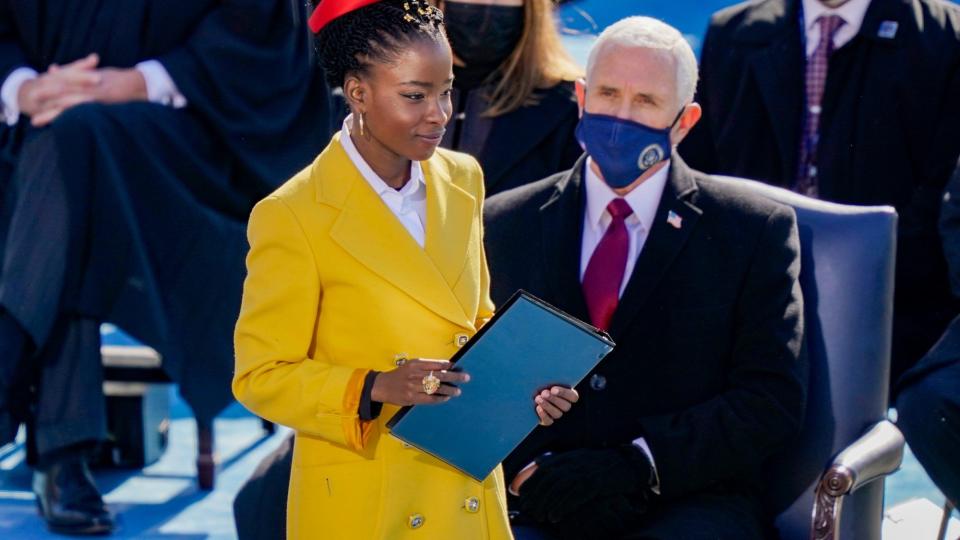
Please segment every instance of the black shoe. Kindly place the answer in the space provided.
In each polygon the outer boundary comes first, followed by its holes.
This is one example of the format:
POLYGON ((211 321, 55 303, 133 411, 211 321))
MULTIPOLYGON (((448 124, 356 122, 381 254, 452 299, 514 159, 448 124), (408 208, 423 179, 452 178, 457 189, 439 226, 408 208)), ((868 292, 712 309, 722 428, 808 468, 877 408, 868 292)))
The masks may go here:
POLYGON ((114 529, 114 521, 94 483, 93 479, 85 460, 79 456, 71 456, 67 459, 58 461, 34 472, 33 489, 37 497, 38 510, 50 530, 55 533, 70 535, 101 535, 110 534, 114 529))

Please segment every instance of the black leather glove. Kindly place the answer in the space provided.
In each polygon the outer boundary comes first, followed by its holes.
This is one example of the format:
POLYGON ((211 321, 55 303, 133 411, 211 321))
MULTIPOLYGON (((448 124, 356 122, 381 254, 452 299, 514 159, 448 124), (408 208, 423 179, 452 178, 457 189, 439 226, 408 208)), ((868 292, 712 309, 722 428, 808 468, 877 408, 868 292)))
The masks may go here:
POLYGON ((642 450, 630 443, 612 448, 602 449, 581 449, 549 455, 537 460, 537 471, 520 487, 518 506, 524 516, 541 523, 558 523, 572 512, 597 500, 619 495, 628 495, 645 505, 650 495, 652 468, 648 459, 642 450))
POLYGON ((647 502, 644 496, 616 495, 610 497, 597 499, 586 504, 562 518, 559 522, 548 527, 552 535, 561 540, 609 540, 621 537, 639 524, 647 510, 647 502))

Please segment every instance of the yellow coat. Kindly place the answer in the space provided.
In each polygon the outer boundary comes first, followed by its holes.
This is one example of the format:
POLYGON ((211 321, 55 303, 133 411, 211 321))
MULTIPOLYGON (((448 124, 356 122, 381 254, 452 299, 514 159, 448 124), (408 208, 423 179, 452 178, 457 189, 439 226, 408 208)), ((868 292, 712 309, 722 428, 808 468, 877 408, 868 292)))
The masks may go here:
POLYGON ((445 360, 453 355, 462 336, 472 336, 492 313, 488 272, 482 245, 483 180, 479 165, 470 157, 441 149, 423 165, 427 188, 426 248, 419 246, 352 164, 336 137, 314 162, 254 208, 248 227, 250 246, 242 307, 235 334, 236 366, 233 391, 238 400, 257 415, 297 430, 287 514, 288 537, 310 539, 457 539, 511 539, 502 473, 499 467, 481 484, 436 459, 391 437, 385 425, 398 408, 386 405, 377 421, 360 422, 357 411, 364 377, 369 370, 393 370, 397 354, 445 360))

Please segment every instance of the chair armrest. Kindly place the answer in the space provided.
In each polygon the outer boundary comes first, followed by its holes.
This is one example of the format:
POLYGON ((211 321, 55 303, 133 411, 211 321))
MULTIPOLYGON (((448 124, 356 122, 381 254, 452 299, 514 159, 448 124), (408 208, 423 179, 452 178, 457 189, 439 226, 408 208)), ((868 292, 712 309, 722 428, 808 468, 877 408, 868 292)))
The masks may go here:
POLYGON ((833 461, 821 477, 816 487, 811 536, 814 540, 838 540, 839 526, 844 496, 877 479, 887 476, 898 469, 902 461, 905 442, 903 435, 895 425, 886 419, 876 424, 857 440, 845 448, 833 461))
POLYGON ((843 490, 844 484, 848 482, 848 487, 839 494, 852 493, 864 485, 878 478, 889 475, 898 469, 902 461, 905 442, 904 437, 897 427, 888 420, 883 420, 875 425, 856 441, 843 450, 835 459, 824 478, 831 478, 829 472, 839 472, 838 477, 848 477, 845 472, 849 472, 849 480, 829 484, 833 491, 843 490))

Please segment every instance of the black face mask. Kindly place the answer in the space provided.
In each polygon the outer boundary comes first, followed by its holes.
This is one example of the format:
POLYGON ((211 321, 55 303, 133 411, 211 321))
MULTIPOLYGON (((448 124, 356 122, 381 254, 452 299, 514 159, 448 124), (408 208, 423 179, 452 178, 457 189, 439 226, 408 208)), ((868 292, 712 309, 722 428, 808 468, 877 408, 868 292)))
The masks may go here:
POLYGON ((447 34, 454 52, 467 66, 454 68, 458 86, 469 88, 480 84, 492 74, 512 53, 522 37, 524 22, 524 8, 520 6, 497 6, 451 2, 444 2, 444 12, 447 34))

